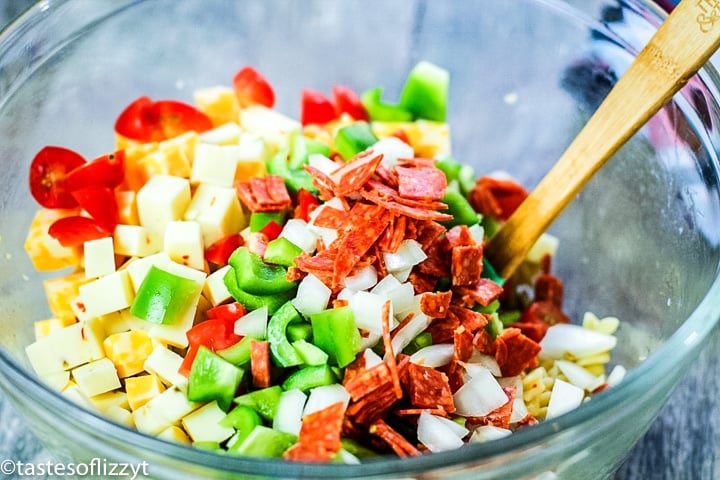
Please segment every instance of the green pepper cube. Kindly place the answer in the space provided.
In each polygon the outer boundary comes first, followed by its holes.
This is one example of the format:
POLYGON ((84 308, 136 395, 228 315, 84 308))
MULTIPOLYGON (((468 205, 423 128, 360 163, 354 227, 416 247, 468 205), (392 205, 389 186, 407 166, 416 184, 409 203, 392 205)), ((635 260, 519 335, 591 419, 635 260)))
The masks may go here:
POLYGON ((287 325, 293 322, 298 322, 303 319, 289 300, 279 308, 271 317, 268 323, 267 336, 271 355, 275 363, 280 366, 285 367, 295 366, 301 364, 302 360, 288 340, 286 332, 287 325))
POLYGON ((413 113, 414 117, 433 121, 444 122, 446 118, 449 84, 449 72, 444 69, 426 61, 421 61, 412 69, 407 78, 400 95, 399 105, 413 113))
POLYGON ((283 149, 279 151, 268 160, 266 162, 266 168, 269 174, 274 175, 279 175, 284 177, 289 170, 288 165, 288 157, 289 153, 288 149, 283 149))
POLYGON ((342 448, 360 459, 377 457, 380 455, 372 450, 364 446, 358 442, 350 438, 342 438, 341 441, 342 448))
POLYGON ((262 295, 253 294, 245 291, 238 286, 237 276, 234 269, 230 268, 223 277, 224 284, 234 299, 243 305, 249 311, 255 310, 262 307, 267 307, 270 316, 282 305, 295 296, 296 289, 293 288, 284 292, 274 294, 262 295))
POLYGON ((310 155, 318 153, 326 156, 330 156, 330 148, 322 142, 297 134, 292 138, 291 145, 291 153, 288 161, 288 165, 291 170, 296 170, 302 168, 303 165, 307 164, 310 155))
POLYGON ((404 354, 411 355, 423 348, 432 345, 432 335, 428 332, 422 332, 415 337, 408 345, 403 351, 404 354))
POLYGON ((282 390, 279 386, 275 385, 238 396, 234 400, 235 404, 246 406, 254 410, 265 420, 270 421, 274 418, 282 390))
POLYGON ((217 400, 219 407, 224 410, 228 409, 242 380, 244 371, 216 354, 204 346, 200 346, 196 357, 192 365, 187 386, 187 399, 194 402, 206 402, 217 400))
POLYGON ((287 267, 294 266, 294 262, 295 258, 303 253, 302 249, 284 237, 279 237, 268 242, 264 256, 264 261, 271 264, 281 265, 287 267))
POLYGON ((342 368, 353 361, 361 346, 361 337, 357 328, 352 310, 349 306, 338 308, 328 309, 310 316, 313 333, 313 343, 324 351, 330 356, 330 360, 342 368))
POLYGON ((239 446, 250 434, 255 427, 262 424, 262 420, 256 411, 252 408, 245 405, 237 405, 219 422, 222 427, 231 427, 236 429, 236 433, 232 439, 232 444, 228 444, 228 449, 232 449, 234 444, 239 446))
POLYGON ((306 392, 313 388, 320 386, 338 383, 338 377, 331 367, 325 363, 325 365, 309 366, 301 368, 289 376, 282 384, 282 389, 285 391, 296 389, 306 392))
POLYGON ((294 444, 298 440, 295 435, 260 425, 257 425, 250 433, 235 449, 229 451, 233 453, 245 456, 264 458, 280 458, 284 452, 294 444))
POLYGON ((229 362, 237 366, 242 366, 249 363, 251 355, 251 344, 254 338, 249 336, 245 336, 241 340, 226 348, 216 351, 215 353, 229 362))
POLYGON ((249 223, 250 232, 259 232, 271 222, 275 222, 279 225, 283 225, 285 221, 285 212, 251 212, 249 223))
POLYGON ((381 98, 384 90, 380 87, 376 87, 366 91, 361 96, 361 101, 372 121, 395 122, 405 122, 412 121, 413 115, 410 111, 398 105, 384 102, 381 98))
POLYGON ((338 152, 343 159, 349 160, 359 153, 365 150, 376 143, 378 139, 374 133, 369 123, 361 121, 350 124, 338 130, 333 141, 333 149, 338 152))
POLYGON ((492 280, 502 286, 505 281, 499 274, 492 265, 486 257, 483 257, 483 268, 481 276, 485 278, 488 278, 492 280))
POLYGON ((478 223, 480 219, 478 214, 459 190, 452 188, 447 188, 442 201, 448 205, 447 209, 443 210, 443 213, 448 213, 454 216, 452 220, 441 222, 447 228, 451 228, 458 225, 465 225, 470 226, 478 223))
POLYGON ((327 364, 329 356, 323 350, 311 343, 301 339, 292 342, 292 347, 294 348, 304 365, 322 365, 327 364))
POLYGON ((228 261, 234 271, 237 281, 238 288, 248 293, 258 295, 270 295, 285 292, 292 289, 296 286, 296 282, 288 281, 286 277, 288 271, 283 266, 266 264, 260 256, 252 252, 246 247, 240 247, 233 252, 228 261))
POLYGON ((168 325, 175 324, 189 308, 194 307, 194 302, 199 285, 193 280, 170 273, 152 265, 139 287, 130 309, 130 313, 137 317, 153 323, 168 325))
POLYGON ((290 342, 294 342, 298 340, 304 340, 309 341, 312 336, 312 325, 304 320, 302 320, 297 322, 293 322, 288 325, 286 329, 287 337, 290 342))

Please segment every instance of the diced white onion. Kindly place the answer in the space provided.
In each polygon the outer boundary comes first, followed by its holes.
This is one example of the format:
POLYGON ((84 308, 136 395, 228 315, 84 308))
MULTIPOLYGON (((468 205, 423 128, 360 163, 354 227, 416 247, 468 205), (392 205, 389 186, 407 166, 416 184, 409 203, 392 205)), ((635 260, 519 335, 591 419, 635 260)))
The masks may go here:
POLYGON ((338 402, 342 402, 344 406, 348 405, 350 398, 349 394, 342 384, 338 384, 337 384, 319 386, 311 389, 303 412, 303 416, 328 407, 338 402))
POLYGON ((361 336, 360 348, 361 350, 366 349, 370 349, 376 346, 381 339, 383 334, 379 334, 370 332, 366 332, 368 336, 361 336))
POLYGON ((518 376, 499 378, 498 381, 502 387, 514 387, 516 390, 511 414, 510 423, 516 423, 524 419, 529 413, 523 398, 524 387, 523 386, 522 377, 518 375, 518 376))
POLYGON ((546 419, 557 417, 574 409, 582 404, 584 397, 584 390, 560 379, 556 379, 552 390, 546 413, 546 419))
POLYGON ((616 365, 611 371, 606 380, 607 384, 612 387, 620 383, 624 378, 626 374, 626 369, 621 365, 616 365))
POLYGON ((346 450, 342 448, 338 451, 338 453, 339 457, 342 462, 346 464, 354 464, 356 465, 361 463, 359 459, 354 455, 346 450))
POLYGON ((377 284, 377 271, 373 265, 369 265, 359 270, 355 275, 346 277, 342 284, 346 287, 355 290, 355 291, 366 290, 377 284))
POLYGON ((303 219, 290 219, 285 224, 279 236, 285 238, 300 248, 305 252, 309 253, 314 251, 316 246, 316 241, 318 237, 308 228, 308 224, 303 219))
POLYGON ((476 349, 474 349, 472 355, 466 363, 468 365, 475 364, 487 368, 496 377, 501 377, 502 375, 500 367, 495 357, 480 352, 476 349))
MULTIPOLYGON (((384 304, 389 300, 379 295, 364 291, 357 291, 349 299, 349 306, 353 312, 355 322, 358 328, 377 334, 382 334, 382 315, 384 304)), ((392 304, 390 304, 390 323, 392 328, 395 323, 395 319, 392 314, 392 304)))
POLYGON ((468 228, 470 234, 473 239, 478 245, 482 245, 484 241, 484 228, 478 223, 473 225, 468 228))
POLYGON ((473 369, 470 379, 461 387, 456 392, 453 397, 456 408, 456 413, 463 416, 484 416, 508 402, 508 397, 490 371, 481 367, 473 369))
POLYGON ((292 389, 282 393, 279 399, 275 416, 273 419, 273 428, 277 430, 296 435, 298 435, 300 430, 302 417, 307 397, 303 392, 298 389, 292 389))
POLYGON ((363 352, 363 354, 365 361, 365 369, 369 369, 382 362, 382 358, 370 348, 366 348, 363 352))
POLYGON ((333 172, 338 169, 340 165, 339 165, 324 155, 319 153, 313 153, 308 156, 308 164, 313 167, 316 168, 327 175, 329 175, 333 172))
POLYGON ((432 320, 432 319, 424 314, 420 313, 414 316, 407 324, 400 329, 396 331, 392 340, 392 344, 393 352, 398 353, 402 351, 416 336, 427 328, 432 320))
POLYGON ((567 353, 573 358, 580 358, 597 354, 608 351, 615 347, 617 340, 614 336, 591 330, 572 324, 561 324, 551 326, 540 343, 542 349, 539 355, 542 358, 563 359, 567 353))
POLYGON ((375 153, 383 153, 382 165, 388 168, 395 166, 398 162, 398 159, 407 159, 414 158, 415 155, 412 147, 397 137, 392 136, 381 139, 370 147, 375 153))
POLYGON ((264 306, 249 312, 234 322, 234 334, 242 336, 249 336, 255 338, 262 339, 266 338, 267 332, 268 314, 268 310, 266 306, 264 306))
POLYGON ((409 267, 404 269, 392 272, 389 273, 396 278, 399 282, 406 282, 408 279, 413 267, 409 267))
POLYGON ((304 315, 308 315, 321 312, 327 308, 331 294, 331 290, 320 280, 314 274, 308 274, 299 284, 296 296, 292 301, 293 306, 304 315))
POLYGON ((370 291, 375 294, 389 296, 389 292, 402 284, 394 277, 390 275, 387 275, 381 279, 370 291))
POLYGON ((511 430, 491 425, 485 425, 475 428, 472 435, 470 438, 470 442, 484 442, 498 439, 503 438, 512 434, 511 430))
POLYGON ((399 247, 395 253, 384 253, 384 259, 387 270, 392 273, 402 271, 411 268, 426 259, 427 257, 421 246, 416 240, 408 239, 402 241, 399 247))
POLYGON ((556 360, 555 363, 568 380, 572 384, 587 391, 592 391, 604 383, 604 380, 594 375, 580 365, 564 360, 556 360))
POLYGON ((435 344, 422 348, 410 356, 410 362, 421 365, 434 368, 446 365, 452 360, 454 352, 454 344, 435 344))
MULTIPOLYGON (((427 413, 422 413, 418 418, 417 433, 418 441, 427 447, 430 451, 435 453, 443 451, 453 450, 461 447, 464 443, 462 439, 463 435, 458 435, 457 430, 450 426, 448 423, 453 421, 427 413)), ((459 427, 464 429, 466 435, 468 431, 459 425, 455 424, 459 427)))
POLYGON ((322 227, 318 227, 312 224, 308 224, 308 230, 321 240, 324 246, 328 247, 337 239, 338 235, 337 230, 330 228, 322 227))

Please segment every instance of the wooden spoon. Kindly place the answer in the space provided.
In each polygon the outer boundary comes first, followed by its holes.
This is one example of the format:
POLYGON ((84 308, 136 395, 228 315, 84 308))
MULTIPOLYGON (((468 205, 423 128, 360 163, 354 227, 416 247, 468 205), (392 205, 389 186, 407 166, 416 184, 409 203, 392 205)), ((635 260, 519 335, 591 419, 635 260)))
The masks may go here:
POLYGON ((674 9, 617 83, 562 156, 532 192, 487 244, 485 254, 504 279, 510 277, 536 241, 589 180, 623 144, 639 130, 708 60, 720 45, 720 0, 684 0, 674 9))

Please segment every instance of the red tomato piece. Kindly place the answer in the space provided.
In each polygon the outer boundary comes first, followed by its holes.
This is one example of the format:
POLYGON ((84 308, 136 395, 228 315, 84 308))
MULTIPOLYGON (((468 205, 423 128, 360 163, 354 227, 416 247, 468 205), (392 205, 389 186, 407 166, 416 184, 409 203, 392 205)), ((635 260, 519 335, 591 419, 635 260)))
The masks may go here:
POLYGON ((307 190, 303 188, 298 191, 297 200, 298 205, 295 209, 294 214, 294 218, 302 219, 307 222, 309 221, 309 215, 320 203, 318 198, 307 190))
POLYGON ((336 115, 338 117, 343 113, 347 113, 354 119, 360 121, 369 121, 369 116, 367 111, 363 105, 360 98, 353 90, 346 86, 340 85, 334 85, 332 90, 335 103, 336 115))
POLYGON ((66 188, 71 191, 76 190, 93 185, 100 185, 114 188, 118 186, 123 182, 125 173, 125 150, 120 150, 115 152, 103 155, 72 170, 67 176, 65 183, 66 188))
POLYGON ((78 246, 82 245, 86 241, 93 240, 109 236, 110 233, 99 225, 98 222, 90 218, 81 216, 67 216, 56 221, 48 228, 48 234, 52 237, 59 241, 60 244, 67 247, 78 246))
POLYGON ((77 206, 77 202, 68 190, 66 184, 66 180, 68 173, 86 163, 85 159, 79 154, 67 148, 54 146, 46 146, 38 152, 32 161, 29 173, 29 183, 31 195, 42 206, 46 208, 72 208, 77 206))
POLYGON ((108 232, 114 231, 119 221, 119 215, 116 196, 113 189, 109 187, 100 185, 91 185, 74 191, 73 190, 72 195, 81 207, 88 212, 101 228, 108 232))
POLYGON ((335 105, 322 93, 311 89, 304 89, 302 92, 301 115, 301 121, 302 125, 315 124, 324 124, 336 119, 335 105))
POLYGON ((243 240, 241 234, 233 234, 216 241, 205 250, 205 259, 209 262, 218 265, 226 265, 231 254, 239 247, 243 245, 243 240))
POLYGON ((238 302, 229 303, 218 305, 207 310, 206 315, 209 319, 220 319, 234 322, 245 315, 247 312, 244 306, 238 302))
POLYGON ((275 239, 279 236, 282 231, 283 227, 275 221, 269 221, 260 231, 260 233, 264 234, 267 240, 267 241, 271 241, 275 239))
POLYGON ((245 107, 253 105, 262 105, 269 108, 273 108, 275 101, 275 94, 270 84, 265 77, 252 67, 246 66, 237 72, 233 79, 233 86, 238 102, 241 107, 245 107))
POLYGON ((148 97, 142 96, 131 103, 118 117, 115 124, 115 132, 127 138, 143 142, 160 141, 175 137, 189 131, 203 132, 213 127, 211 119, 193 106, 186 103, 174 100, 167 100, 153 101, 148 97))

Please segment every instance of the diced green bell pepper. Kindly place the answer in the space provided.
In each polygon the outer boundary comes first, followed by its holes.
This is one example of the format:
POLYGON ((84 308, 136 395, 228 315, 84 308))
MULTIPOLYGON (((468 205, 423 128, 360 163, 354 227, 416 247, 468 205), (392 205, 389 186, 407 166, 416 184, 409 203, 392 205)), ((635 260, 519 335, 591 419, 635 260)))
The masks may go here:
POLYGON ((215 353, 234 365, 243 366, 248 363, 249 363, 251 355, 251 342, 256 339, 249 336, 245 336, 241 340, 226 348, 216 351, 215 353))
POLYGON ((279 175, 283 177, 285 184, 289 191, 295 194, 302 188, 314 193, 317 192, 317 188, 312 184, 312 175, 308 172, 301 168, 295 169, 291 169, 288 164, 288 149, 280 151, 267 162, 266 167, 269 173, 273 175, 279 175))
POLYGON ((486 306, 483 306, 477 303, 475 307, 471 309, 480 313, 485 313, 490 314, 494 313, 500 308, 500 302, 497 298, 496 300, 494 300, 486 306))
POLYGON ((414 117, 433 121, 444 122, 446 118, 449 84, 449 72, 427 61, 421 61, 412 69, 407 78, 400 95, 399 105, 413 113, 414 117))
POLYGON ((338 130, 333 141, 333 149, 345 160, 349 160, 359 153, 376 143, 379 140, 372 130, 370 124, 366 122, 360 121, 349 124, 343 127, 338 130))
POLYGON ((502 286, 506 280, 500 276, 492 265, 486 257, 483 257, 483 269, 481 275, 482 277, 491 279, 496 283, 502 286))
POLYGON ((448 183, 456 181, 462 194, 466 196, 476 184, 475 172, 472 166, 458 162, 451 158, 445 158, 437 161, 435 165, 445 173, 448 183))
POLYGON ((338 383, 338 377, 330 366, 326 364, 325 365, 309 366, 301 368, 289 376, 282 384, 282 389, 286 391, 296 389, 306 392, 313 388, 320 386, 338 383))
POLYGON ((447 228, 451 228, 458 225, 465 225, 470 226, 476 224, 480 221, 480 217, 467 200, 457 189, 451 188, 447 188, 442 201, 448 205, 447 209, 443 210, 443 213, 447 213, 453 215, 453 219, 441 222, 447 228))
POLYGON ((494 338, 501 334, 504 328, 502 323, 499 318, 499 316, 496 312, 492 314, 488 324, 484 327, 487 332, 494 338))
POLYGON ((294 444, 298 440, 295 435, 260 425, 257 425, 250 433, 244 441, 229 452, 245 456, 264 458, 280 458, 284 452, 294 444))
POLYGON ((296 287, 297 282, 288 281, 286 277, 288 271, 284 267, 277 265, 271 265, 264 262, 262 258, 245 247, 240 247, 233 252, 228 261, 235 273, 238 287, 245 292, 258 295, 267 295, 285 292, 296 287))
POLYGON ((268 242, 265 253, 263 257, 264 261, 268 263, 280 265, 287 267, 293 266, 295 258, 303 253, 302 249, 284 237, 279 237, 268 242))
POLYGON ((230 268, 226 273, 223 278, 226 287, 234 299, 243 305, 249 311, 255 310, 262 307, 267 307, 270 316, 283 304, 294 297, 296 292, 295 288, 277 294, 259 295, 253 294, 245 291, 238 286, 237 276, 234 269, 230 268))
POLYGON ((326 156, 330 156, 330 148, 322 142, 298 134, 293 137, 291 144, 291 151, 288 163, 289 170, 296 170, 301 169, 303 165, 307 164, 310 155, 318 153, 326 156))
POLYGON ((488 215, 484 215, 480 223, 483 228, 485 234, 489 239, 496 234, 500 227, 500 223, 496 220, 492 218, 488 215))
POLYGON ((341 441, 342 448, 360 459, 367 458, 376 457, 380 456, 376 452, 366 447, 354 440, 349 438, 342 438, 341 441))
POLYGON ((251 232, 259 232, 272 221, 282 226, 285 222, 285 212, 252 212, 250 216, 249 227, 251 232))
POLYGON ((498 312, 499 319, 504 326, 508 325, 519 320, 521 316, 521 312, 518 310, 512 310, 510 311, 498 312))
POLYGON ((242 380, 244 371, 213 352, 205 346, 200 346, 196 357, 192 365, 187 386, 187 399, 194 402, 206 402, 217 400, 218 406, 225 411, 229 407, 242 380))
POLYGON ((286 329, 287 337, 290 342, 294 342, 298 340, 304 340, 308 341, 312 336, 312 325, 304 320, 295 322, 289 324, 286 329))
POLYGON ((302 321, 302 317, 292 304, 293 302, 289 301, 284 304, 272 315, 268 324, 267 335, 271 356, 276 364, 283 367, 295 366, 301 364, 302 360, 290 343, 287 338, 286 329, 289 323, 294 322, 302 321))
POLYGON ((415 337, 402 352, 406 354, 410 355, 425 347, 432 345, 432 335, 428 332, 422 332, 415 337))
POLYGON ((313 343, 324 351, 330 356, 330 360, 342 368, 353 361, 361 346, 361 337, 356 325, 352 309, 348 306, 345 307, 329 309, 310 315, 313 332, 313 343))
POLYGON ((362 93, 361 97, 361 101, 372 121, 395 122, 405 122, 412 121, 413 117, 412 113, 398 105, 384 102, 381 98, 384 90, 380 87, 376 87, 362 93))
POLYGON ((170 273, 153 265, 143 280, 130 307, 130 313, 134 316, 153 323, 162 324, 175 324, 187 310, 192 307, 198 287, 197 283, 193 280, 170 273))
POLYGON ((323 350, 311 343, 301 339, 292 342, 292 346, 295 350, 304 365, 322 365, 327 364, 329 356, 323 350))
POLYGON ((218 441, 197 441, 192 443, 193 447, 205 450, 218 451, 222 449, 218 441))
POLYGON ((274 417, 276 413, 278 404, 282 390, 278 385, 273 386, 253 391, 239 396, 234 399, 235 404, 246 406, 256 411, 264 420, 271 421, 274 417))
POLYGON ((262 424, 262 420, 256 411, 251 407, 244 405, 237 405, 219 422, 222 427, 231 427, 236 429, 236 434, 233 438, 232 445, 228 445, 228 449, 232 449, 235 446, 239 446, 250 434, 255 427, 262 424))

